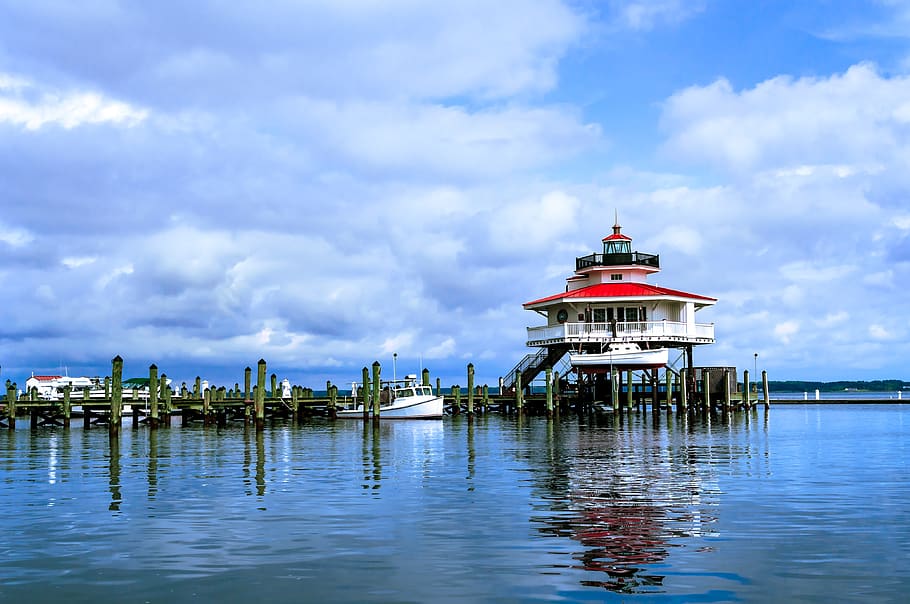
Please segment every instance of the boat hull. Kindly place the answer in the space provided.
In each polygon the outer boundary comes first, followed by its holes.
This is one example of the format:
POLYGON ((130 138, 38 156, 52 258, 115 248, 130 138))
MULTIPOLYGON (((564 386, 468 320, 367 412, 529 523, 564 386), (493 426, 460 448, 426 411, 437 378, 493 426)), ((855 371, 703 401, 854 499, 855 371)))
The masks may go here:
MULTIPOLYGON (((380 409, 380 418, 385 419, 441 419, 444 415, 443 397, 436 396, 428 399, 413 401, 406 399, 400 399, 389 405, 383 405, 380 409)), ((363 419, 363 413, 362 404, 354 409, 342 409, 336 411, 336 417, 348 419, 363 419)), ((373 416, 371 409, 368 416, 373 416)))
POLYGON ((596 353, 592 354, 578 353, 569 353, 571 366, 587 369, 600 369, 607 370, 611 367, 619 369, 633 369, 656 368, 666 366, 668 362, 668 348, 646 350, 596 353))

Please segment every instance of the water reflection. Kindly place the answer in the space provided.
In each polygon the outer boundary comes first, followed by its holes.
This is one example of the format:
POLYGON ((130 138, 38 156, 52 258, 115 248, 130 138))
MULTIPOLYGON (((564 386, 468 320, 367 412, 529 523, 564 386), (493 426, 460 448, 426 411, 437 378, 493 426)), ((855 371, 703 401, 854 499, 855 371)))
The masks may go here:
POLYGON ((109 487, 111 495, 111 501, 109 505, 109 510, 119 512, 122 501, 120 471, 120 445, 119 438, 112 435, 109 439, 109 487))
POLYGON ((363 484, 363 489, 374 490, 380 489, 382 478, 381 443, 382 436, 381 428, 385 425, 377 421, 371 421, 363 423, 362 438, 363 484))
MULTIPOLYGON (((576 424, 547 422, 545 427, 546 445, 530 452, 530 463, 547 470, 535 473, 535 481, 546 503, 545 512, 532 518, 541 534, 569 538, 578 545, 570 552, 576 568, 597 574, 580 580, 583 585, 600 587, 623 594, 661 592, 664 578, 655 567, 664 567, 673 549, 692 545, 716 534, 712 531, 720 492, 711 463, 748 453, 748 447, 706 445, 705 440, 711 429, 710 418, 700 425, 682 417, 661 422, 656 418, 616 414, 582 419, 576 424)), ((728 427, 733 434, 749 426, 732 420, 728 427)), ((695 551, 710 551, 696 545, 695 551)))
POLYGON ((149 453, 147 467, 147 473, 148 497, 149 501, 153 501, 156 497, 158 492, 158 430, 151 430, 148 432, 149 448, 149 453))

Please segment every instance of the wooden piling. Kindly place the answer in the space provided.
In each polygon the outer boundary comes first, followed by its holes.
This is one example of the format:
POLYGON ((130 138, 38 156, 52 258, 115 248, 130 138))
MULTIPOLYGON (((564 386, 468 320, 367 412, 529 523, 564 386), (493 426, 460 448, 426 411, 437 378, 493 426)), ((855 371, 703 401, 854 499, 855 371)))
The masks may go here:
POLYGON ((64 388, 63 393, 64 397, 63 400, 63 422, 64 428, 69 428, 71 423, 71 385, 67 384, 64 388))
POLYGON ((706 369, 702 369, 702 376, 704 396, 704 407, 705 411, 710 412, 712 409, 711 395, 710 378, 710 370, 706 369))
POLYGON ((482 412, 487 413, 489 409, 489 390, 488 385, 484 384, 482 391, 482 412))
POLYGON ((380 387, 381 365, 377 360, 372 365, 372 393, 373 401, 372 399, 373 417, 374 421, 378 421, 380 418, 380 387))
POLYGON ((749 372, 746 368, 743 373, 743 407, 747 410, 751 408, 750 393, 750 389, 749 372))
MULTIPOLYGON (((162 373, 159 378, 158 391, 158 395, 159 407, 163 407, 163 422, 164 426, 171 427, 172 417, 174 408, 172 402, 172 392, 170 388, 167 384, 167 378, 166 374, 162 373)), ((162 422, 159 419, 159 426, 162 422)))
POLYGON ((437 377, 436 382, 436 396, 441 396, 441 378, 437 377))
POLYGON ((730 379, 730 370, 725 368, 723 377, 724 381, 725 394, 724 407, 725 412, 729 412, 732 404, 732 397, 730 379))
POLYGON ((687 397, 689 384, 691 383, 688 374, 691 370, 687 368, 682 368, 680 374, 680 386, 679 411, 683 413, 687 412, 687 397))
POLYGON ((422 371, 422 385, 425 386, 430 386, 430 373, 428 368, 424 368, 422 371))
POLYGON ((159 424, 159 408, 158 369, 156 365, 152 364, 149 368, 149 398, 150 414, 149 425, 151 429, 157 429, 159 424))
POLYGON ((474 383, 475 371, 473 363, 469 363, 467 366, 467 386, 468 390, 467 399, 467 412, 469 417, 474 415, 474 383))
POLYGON ((328 394, 329 398, 328 405, 328 411, 329 417, 334 419, 337 415, 336 406, 337 408, 337 398, 338 390, 337 386, 330 384, 328 394))
POLYGON ((515 395, 516 409, 520 414, 523 410, 523 395, 521 379, 521 371, 518 369, 516 369, 515 376, 515 395))
POLYGON ((618 369, 612 368, 610 376, 611 384, 611 404, 613 412, 616 413, 620 411, 619 388, 619 379, 620 373, 618 369))
POLYGON ((272 398, 276 398, 280 396, 278 393, 277 374, 273 373, 270 377, 270 384, 271 388, 270 392, 272 398))
POLYGON ((266 372, 267 368, 265 359, 259 359, 257 369, 257 390, 254 403, 255 417, 255 424, 257 432, 264 430, 265 410, 266 372))
POLYGON ((454 401, 453 406, 453 414, 458 415, 461 410, 461 393, 459 385, 453 385, 451 388, 451 393, 452 391, 454 401))
POLYGON ((122 374, 123 360, 119 355, 112 360, 112 391, 111 398, 109 430, 111 436, 118 436, 122 422, 122 374))
POLYGON ((665 368, 665 379, 666 399, 665 399, 667 411, 669 414, 672 410, 673 388, 672 390, 673 380, 672 373, 669 368, 665 368))
POLYGON ((763 396, 765 409, 770 409, 770 399, 768 377, 766 369, 761 371, 762 378, 763 396))
POLYGON ((553 412, 553 398, 552 375, 552 367, 547 367, 545 371, 546 383, 546 411, 548 416, 552 416, 553 412))
POLYGON ((633 407, 633 374, 632 370, 626 370, 626 385, 627 389, 626 396, 626 407, 627 411, 631 411, 633 407))
POLYGON ((248 365, 244 371, 244 401, 251 401, 251 369, 248 365))
POLYGON ((369 369, 366 367, 362 367, 362 388, 361 390, 363 402, 363 421, 368 421, 369 417, 371 403, 369 395, 370 391, 370 380, 369 369))
POLYGON ((16 425, 17 401, 17 392, 15 383, 8 383, 7 390, 7 396, 6 400, 7 404, 7 415, 8 413, 7 425, 10 430, 15 430, 16 425))

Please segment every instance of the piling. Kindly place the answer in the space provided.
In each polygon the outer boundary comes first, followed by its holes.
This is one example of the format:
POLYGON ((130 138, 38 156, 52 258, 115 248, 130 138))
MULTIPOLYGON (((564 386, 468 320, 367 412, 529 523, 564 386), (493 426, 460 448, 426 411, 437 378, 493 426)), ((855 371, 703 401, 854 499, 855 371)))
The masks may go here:
POLYGON ((278 397, 277 384, 277 376, 274 372, 270 377, 271 393, 271 397, 278 397))
POLYGON ((203 393, 202 410, 203 421, 203 425, 208 425, 208 419, 211 409, 211 405, 213 397, 213 392, 212 388, 206 388, 203 393))
POLYGON ((732 402, 732 397, 730 379, 730 370, 725 368, 724 373, 724 384, 725 390, 724 411, 729 412, 732 402))
POLYGON ((369 398, 370 388, 369 369, 366 367, 362 367, 362 388, 363 418, 365 422, 369 419, 370 405, 370 396, 369 398))
POLYGON ((626 370, 626 386, 627 390, 626 395, 626 405, 627 411, 631 412, 633 405, 633 374, 632 370, 626 370))
POLYGON ((377 360, 372 365, 372 394, 373 420, 377 422, 380 418, 380 387, 381 365, 377 360))
POLYGON ((669 414, 672 410, 673 388, 672 390, 673 381, 672 372, 666 367, 665 372, 666 405, 667 411, 669 414))
POLYGON ((437 377, 436 382, 436 396, 441 396, 441 378, 437 377))
POLYGON ((743 373, 743 405, 745 409, 749 409, 751 407, 750 396, 750 388, 749 373, 747 369, 743 373))
POLYGON ((257 390, 254 404, 255 412, 255 418, 256 430, 260 431, 264 429, 265 411, 265 404, 266 362, 263 358, 258 361, 257 380, 257 390))
POLYGON ((515 393, 516 407, 518 412, 521 413, 523 410, 523 396, 521 378, 521 371, 518 369, 516 369, 515 376, 515 393))
POLYGON ((762 370, 762 383, 763 391, 764 405, 765 409, 770 409, 770 403, 769 386, 767 372, 766 370, 762 370))
POLYGON ((194 382, 193 398, 199 401, 202 397, 202 390, 201 377, 197 375, 194 382))
POLYGON ((119 355, 112 360, 112 390, 109 428, 111 436, 118 436, 122 421, 122 374, 123 360, 119 355))
POLYGON ((244 401, 251 401, 251 395, 250 397, 251 389, 251 369, 248 365, 244 371, 244 401))
POLYGON ((17 399, 16 384, 12 383, 7 386, 6 400, 7 402, 8 426, 10 430, 15 430, 16 424, 16 415, 17 411, 16 407, 17 399))
POLYGON ((328 413, 331 418, 335 418, 336 416, 337 396, 338 390, 337 386, 330 384, 328 391, 329 398, 328 407, 328 413))
POLYGON ((159 406, 157 366, 153 363, 149 368, 149 398, 150 414, 149 427, 157 430, 159 422, 159 406))
POLYGON ((547 367, 545 371, 546 381, 546 410, 548 416, 552 416, 553 412, 553 398, 552 375, 552 367, 547 367))
POLYGON ((710 371, 707 369, 703 369, 702 374, 703 387, 704 395, 704 409, 709 412, 711 411, 712 407, 711 397, 710 378, 710 371))
POLYGON ((690 382, 688 375, 690 369, 682 368, 680 374, 680 388, 679 411, 683 413, 687 412, 687 396, 688 386, 690 382))
POLYGON ((611 402, 613 412, 618 412, 620 408, 619 393, 619 378, 620 372, 614 368, 611 371, 610 381, 611 379, 611 402))
POLYGON ((482 391, 482 409, 485 414, 489 408, 489 390, 488 385, 484 384, 482 391))
POLYGON ((159 406, 163 406, 163 422, 159 421, 159 423, 169 427, 171 426, 173 409, 171 391, 167 384, 167 378, 166 374, 162 373, 158 382, 158 396, 159 406))
POLYGON ((459 385, 454 385, 450 388, 454 398, 453 411, 453 415, 459 415, 461 408, 461 393, 459 385))
POLYGON ((467 367, 467 386, 468 390, 467 405, 467 412, 470 418, 474 413, 474 373, 475 371, 473 363, 469 363, 467 367))
POLYGON ((64 388, 63 395, 63 422, 64 428, 69 428, 71 420, 71 387, 68 383, 64 388))
POLYGON ((428 368, 424 368, 422 371, 422 385, 425 386, 430 386, 430 373, 428 368))

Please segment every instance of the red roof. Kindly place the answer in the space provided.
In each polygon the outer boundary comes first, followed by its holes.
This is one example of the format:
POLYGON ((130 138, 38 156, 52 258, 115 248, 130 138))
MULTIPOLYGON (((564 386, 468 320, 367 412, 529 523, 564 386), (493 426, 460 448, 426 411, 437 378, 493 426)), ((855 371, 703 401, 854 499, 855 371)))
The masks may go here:
POLYGON ((602 239, 603 242, 615 240, 620 240, 631 241, 633 240, 629 237, 620 233, 614 233, 602 239))
POLYGON ((58 379, 62 376, 55 376, 37 375, 33 375, 30 379, 35 379, 39 381, 49 381, 57 379, 58 379))
POLYGON ((711 302, 716 302, 716 298, 699 295, 643 283, 618 282, 597 284, 572 291, 560 293, 522 304, 525 308, 539 304, 559 300, 574 300, 592 298, 642 298, 666 296, 711 302))

